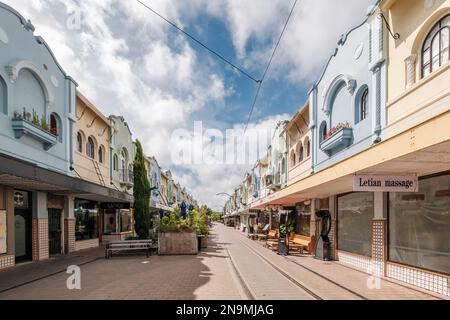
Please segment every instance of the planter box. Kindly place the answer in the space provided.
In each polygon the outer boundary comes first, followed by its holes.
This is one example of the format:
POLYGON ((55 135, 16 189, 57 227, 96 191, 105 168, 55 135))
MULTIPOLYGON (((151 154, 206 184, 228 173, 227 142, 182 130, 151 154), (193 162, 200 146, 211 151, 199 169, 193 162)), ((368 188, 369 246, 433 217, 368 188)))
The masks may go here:
POLYGON ((204 236, 206 237, 201 237, 201 248, 207 248, 208 244, 208 236, 204 236))
POLYGON ((324 152, 330 153, 334 150, 343 148, 347 147, 351 145, 353 140, 353 129, 351 128, 343 128, 336 132, 331 136, 321 143, 320 146, 321 150, 326 151, 324 152))
POLYGON ((158 251, 160 255, 193 255, 198 254, 198 243, 197 236, 195 232, 169 232, 165 233, 158 233, 158 251))
POLYGON ((38 141, 42 142, 45 150, 49 150, 52 147, 57 143, 57 137, 41 128, 28 121, 21 119, 12 119, 12 127, 14 131, 15 137, 18 139, 22 137, 23 135, 27 135, 33 138, 38 141))

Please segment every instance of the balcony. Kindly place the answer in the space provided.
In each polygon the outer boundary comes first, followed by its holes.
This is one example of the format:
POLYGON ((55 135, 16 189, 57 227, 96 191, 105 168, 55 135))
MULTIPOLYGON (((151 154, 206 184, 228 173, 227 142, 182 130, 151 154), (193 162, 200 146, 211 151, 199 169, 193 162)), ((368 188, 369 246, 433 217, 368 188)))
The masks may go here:
POLYGON ((134 183, 134 177, 133 172, 132 170, 124 169, 120 169, 119 172, 119 181, 121 185, 129 189, 133 187, 134 183))
POLYGON ((325 140, 320 143, 321 150, 327 152, 325 153, 330 154, 334 151, 348 147, 352 144, 353 138, 353 128, 341 128, 330 136, 325 140))
POLYGON ((12 121, 12 126, 16 138, 19 139, 24 135, 26 135, 42 143, 45 150, 49 150, 52 147, 57 143, 57 137, 49 132, 40 127, 35 125, 31 122, 20 118, 13 118, 12 121))
POLYGON ((271 174, 266 176, 266 184, 267 188, 268 188, 275 191, 281 188, 281 176, 279 172, 278 172, 274 175, 271 174))

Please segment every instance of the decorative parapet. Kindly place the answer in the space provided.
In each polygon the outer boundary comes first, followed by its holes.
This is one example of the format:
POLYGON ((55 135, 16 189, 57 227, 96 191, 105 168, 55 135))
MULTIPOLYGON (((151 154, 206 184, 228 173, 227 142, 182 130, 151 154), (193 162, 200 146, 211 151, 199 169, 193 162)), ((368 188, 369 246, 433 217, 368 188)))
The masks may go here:
POLYGON ((54 135, 44 130, 43 128, 39 127, 28 121, 23 119, 16 118, 12 120, 12 126, 16 138, 19 139, 24 135, 26 135, 30 137, 43 143, 44 149, 48 150, 52 147, 57 143, 57 137, 54 135))

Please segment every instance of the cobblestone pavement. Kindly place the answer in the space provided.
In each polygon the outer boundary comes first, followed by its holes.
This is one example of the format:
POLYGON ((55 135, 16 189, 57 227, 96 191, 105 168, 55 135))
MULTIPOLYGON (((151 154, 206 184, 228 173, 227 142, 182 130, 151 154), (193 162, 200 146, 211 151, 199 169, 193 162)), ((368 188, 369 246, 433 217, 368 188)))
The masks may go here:
POLYGON ((333 262, 322 262, 307 256, 295 256, 283 257, 265 248, 259 243, 246 238, 242 233, 219 224, 213 228, 207 249, 196 256, 152 256, 148 258, 140 256, 118 256, 108 260, 99 258, 102 254, 101 249, 86 251, 41 263, 33 263, 0 272, 0 299, 173 299, 191 300, 216 299, 225 300, 234 299, 403 299, 434 299, 431 295, 382 279, 379 289, 370 290, 367 286, 368 275, 333 262), (69 276, 63 270, 73 264, 81 264, 81 290, 67 290, 66 281, 69 276))

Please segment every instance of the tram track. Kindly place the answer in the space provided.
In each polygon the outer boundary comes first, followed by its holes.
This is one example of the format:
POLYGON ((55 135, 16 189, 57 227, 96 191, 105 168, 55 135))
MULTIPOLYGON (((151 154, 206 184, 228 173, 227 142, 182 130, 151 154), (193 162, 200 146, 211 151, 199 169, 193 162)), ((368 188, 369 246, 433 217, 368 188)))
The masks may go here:
MULTIPOLYGON (((318 293, 312 288, 303 283, 300 282, 267 258, 255 249, 250 246, 243 241, 241 241, 242 245, 243 245, 251 252, 256 256, 263 261, 296 286, 307 293, 316 300, 326 300, 327 298, 318 293)), ((351 289, 346 287, 319 273, 293 260, 294 259, 285 258, 287 262, 293 263, 308 272, 315 276, 332 284, 338 288, 345 291, 349 293, 359 300, 368 300, 370 299, 358 293, 351 289)))

